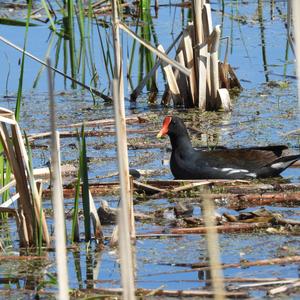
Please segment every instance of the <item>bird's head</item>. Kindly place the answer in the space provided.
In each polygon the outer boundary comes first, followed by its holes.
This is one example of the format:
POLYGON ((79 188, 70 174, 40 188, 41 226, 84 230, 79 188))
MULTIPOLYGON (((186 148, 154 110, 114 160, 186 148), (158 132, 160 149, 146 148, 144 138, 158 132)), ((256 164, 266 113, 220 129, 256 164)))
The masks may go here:
POLYGON ((167 135, 172 136, 179 135, 182 133, 187 134, 186 128, 183 122, 179 117, 173 116, 166 116, 163 122, 163 125, 160 131, 157 135, 157 138, 159 138, 163 137, 167 135))

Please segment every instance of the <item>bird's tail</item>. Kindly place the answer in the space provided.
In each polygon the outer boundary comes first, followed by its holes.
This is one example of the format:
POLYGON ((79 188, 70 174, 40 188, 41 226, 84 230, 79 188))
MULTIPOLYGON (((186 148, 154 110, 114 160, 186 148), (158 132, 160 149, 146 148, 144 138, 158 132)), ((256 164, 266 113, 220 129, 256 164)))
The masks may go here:
POLYGON ((270 163, 265 166, 266 167, 268 167, 277 170, 281 172, 287 168, 295 162, 300 159, 300 154, 295 154, 297 155, 292 155, 281 157, 270 163))

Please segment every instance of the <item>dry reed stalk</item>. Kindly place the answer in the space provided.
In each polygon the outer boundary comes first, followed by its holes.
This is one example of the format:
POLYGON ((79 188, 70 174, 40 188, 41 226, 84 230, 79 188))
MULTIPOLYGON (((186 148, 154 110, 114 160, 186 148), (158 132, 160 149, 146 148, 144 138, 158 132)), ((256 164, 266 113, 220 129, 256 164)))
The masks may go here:
POLYGON ((100 97, 106 101, 112 101, 112 99, 108 96, 102 93, 94 88, 90 86, 88 86, 81 82, 75 79, 59 70, 53 67, 48 65, 48 64, 30 53, 19 47, 14 44, 6 39, 4 37, 0 36, 0 41, 1 41, 13 48, 24 54, 34 60, 47 67, 52 69, 52 70, 68 79, 89 91, 100 97))
POLYGON ((15 150, 18 157, 24 161, 25 169, 27 174, 27 178, 29 185, 31 193, 32 200, 32 204, 34 208, 35 218, 39 227, 41 221, 43 238, 47 246, 51 245, 50 244, 50 240, 45 215, 41 207, 41 198, 38 191, 36 182, 29 166, 29 159, 27 154, 18 123, 11 126, 12 130, 12 136, 15 143, 15 150))
POLYGON ((228 70, 231 80, 231 87, 237 87, 238 89, 242 89, 242 86, 235 73, 233 69, 229 63, 228 66, 228 70))
POLYGON ((12 143, 11 143, 8 130, 3 120, 0 127, 0 137, 4 150, 12 168, 16 181, 16 188, 20 195, 20 199, 18 202, 18 224, 18 228, 20 239, 20 246, 25 248, 29 246, 34 244, 33 234, 34 230, 33 228, 32 217, 31 202, 29 190, 27 184, 24 167, 22 167, 21 161, 17 161, 12 143), (21 168, 23 171, 21 174, 21 168))
POLYGON ((183 186, 179 186, 174 188, 169 192, 172 192, 177 193, 181 191, 186 191, 192 189, 196 187, 205 186, 211 185, 211 181, 205 180, 200 181, 202 182, 194 182, 188 183, 183 186))
POLYGON ((221 104, 216 102, 218 94, 219 86, 219 73, 218 54, 218 50, 220 42, 220 33, 221 35, 220 25, 217 25, 213 31, 212 36, 210 51, 210 76, 211 88, 210 103, 212 107, 212 108, 217 109, 221 106, 221 104))
POLYGON ((212 19, 211 9, 211 5, 207 3, 204 3, 203 6, 203 13, 202 17, 203 23, 203 31, 204 41, 207 41, 208 37, 212 34, 213 30, 212 19))
POLYGON ((1 122, 11 125, 15 125, 16 123, 15 119, 13 117, 12 119, 7 117, 1 116, 0 117, 0 122, 1 122))
POLYGON ((263 287, 274 285, 291 284, 297 282, 297 279, 290 279, 292 280, 287 280, 269 281, 261 282, 257 283, 253 283, 245 284, 235 285, 234 288, 235 290, 248 288, 263 287))
MULTIPOLYGON (((162 61, 162 63, 161 61, 162 67, 166 75, 167 80, 169 89, 170 90, 172 99, 175 106, 179 105, 183 102, 182 101, 179 88, 174 74, 171 65, 166 63, 162 61)), ((162 45, 160 45, 156 48, 163 53, 165 53, 163 48, 162 45)))
POLYGON ((171 59, 164 53, 158 50, 149 43, 138 36, 125 24, 121 22, 120 21, 119 25, 122 30, 123 30, 135 39, 141 44, 148 49, 163 61, 168 64, 169 64, 173 67, 178 69, 179 70, 187 76, 190 76, 191 70, 185 67, 180 64, 175 60, 171 59))
POLYGON ((20 247, 28 247, 30 243, 28 230, 27 229, 26 218, 25 220, 24 212, 19 204, 19 208, 17 212, 16 213, 16 223, 19 236, 20 240, 20 247))
MULTIPOLYGON (((175 234, 207 234, 208 230, 217 231, 215 232, 222 233, 240 233, 251 232, 256 231, 261 229, 265 229, 269 227, 269 224, 265 223, 242 223, 237 222, 233 223, 227 223, 223 225, 213 226, 210 228, 202 226, 201 227, 183 228, 174 228, 170 229, 170 233, 175 234)), ((163 233, 161 232, 155 232, 158 233, 163 233)))
POLYGON ((14 120, 14 114, 11 110, 1 107, 0 108, 0 113, 1 117, 4 117, 14 120))
MULTIPOLYGON (((175 290, 153 289, 142 289, 140 288, 136 290, 136 296, 143 296, 147 297, 148 295, 151 299, 151 296, 158 296, 162 297, 164 296, 175 297, 180 299, 183 297, 198 297, 198 299, 202 299, 208 297, 214 297, 214 291, 198 290, 175 290)), ((82 289, 81 292, 88 292, 102 295, 107 294, 111 296, 114 295, 122 295, 122 289, 118 288, 99 288, 97 289, 92 289, 88 290, 82 289)), ((228 298, 240 299, 249 298, 249 297, 247 292, 227 292, 223 295, 228 298)), ((128 299, 123 299, 126 300, 128 299)))
POLYGON ((203 5, 203 1, 193 0, 192 3, 193 20, 194 28, 194 40, 195 40, 193 53, 194 57, 194 66, 197 80, 195 84, 198 84, 198 94, 197 96, 198 102, 196 103, 199 108, 205 109, 206 105, 206 66, 205 59, 203 56, 203 26, 202 13, 203 5))
POLYGON ((192 3, 193 21, 194 25, 195 43, 197 45, 198 45, 203 42, 203 29, 202 22, 203 24, 202 17, 203 1, 195 0, 193 0, 192 3))
POLYGON ((184 30, 183 35, 183 46, 184 52, 183 50, 185 60, 185 64, 187 68, 191 70, 191 72, 188 78, 189 86, 189 88, 193 105, 198 101, 198 95, 196 81, 196 72, 194 64, 194 60, 193 39, 192 40, 193 33, 193 27, 194 26, 190 25, 184 30))
POLYGON ((93 224, 94 230, 95 239, 100 243, 102 244, 103 242, 103 233, 101 223, 96 209, 94 200, 90 191, 89 192, 90 210, 90 212, 93 224))
POLYGON ((217 230, 215 224, 215 211, 213 202, 211 198, 208 196, 204 197, 202 206, 203 208, 203 214, 206 230, 207 230, 206 237, 207 246, 211 273, 212 279, 212 284, 214 292, 214 299, 219 300, 225 299, 225 289, 223 279, 223 274, 220 261, 220 250, 219 246, 217 230))
MULTIPOLYGON (((174 72, 175 77, 177 82, 178 88, 179 88, 181 97, 184 101, 184 105, 187 107, 192 107, 192 102, 188 92, 189 92, 188 86, 187 77, 176 69, 174 72)), ((175 58, 180 64, 185 65, 184 56, 183 52, 182 43, 178 47, 176 56, 175 58)))
POLYGON ((213 30, 212 23, 211 9, 210 4, 205 3, 204 2, 202 11, 203 33, 203 42, 201 47, 200 45, 200 64, 203 64, 202 68, 206 67, 205 68, 205 76, 207 77, 203 77, 201 82, 203 91, 202 90, 203 96, 205 92, 205 100, 203 100, 203 105, 202 103, 201 108, 206 109, 208 108, 208 101, 211 94, 211 79, 210 70, 211 70, 210 66, 211 62, 210 57, 209 47, 208 42, 209 44, 209 38, 211 35, 213 30))
MULTIPOLYGON (((297 263, 299 263, 300 259, 300 257, 298 256, 289 256, 291 257, 279 258, 262 260, 247 262, 249 261, 238 263, 221 264, 222 269, 239 268, 244 268, 255 267, 273 265, 277 265, 275 264, 281 265, 297 263)), ((168 274, 166 275, 170 276, 172 274, 176 274, 176 275, 189 273, 202 271, 206 271, 210 270, 210 265, 209 267, 207 263, 194 263, 196 264, 191 264, 191 269, 181 270, 173 272, 160 272, 149 274, 147 274, 147 277, 159 276, 168 274)), ((261 279, 264 280, 264 278, 261 279)))
MULTIPOLYGON (((199 45, 198 54, 198 100, 198 106, 201 110, 205 110, 206 108, 206 100, 207 94, 206 96, 207 84, 207 57, 208 53, 207 46, 208 48, 207 43, 203 43, 199 45)), ((194 50, 197 51, 197 48, 194 50)))
POLYGON ((230 85, 229 70, 229 64, 225 63, 225 62, 223 63, 219 61, 219 70, 221 86, 225 87, 226 89, 230 89, 230 85))
MULTIPOLYGON (((189 84, 189 76, 187 76, 181 72, 177 69, 175 69, 174 72, 182 98, 185 102, 181 104, 183 104, 187 107, 192 107, 195 105, 194 104, 189 84)), ((187 66, 186 53, 185 49, 184 36, 184 35, 186 31, 185 29, 182 33, 182 35, 183 35, 177 48, 176 53, 175 59, 183 66, 187 66)))
POLYGON ((134 241, 136 240, 136 236, 135 219, 134 208, 133 201, 134 195, 133 197, 134 189, 134 183, 133 178, 134 177, 130 176, 130 200, 128 204, 129 215, 130 225, 130 235, 132 240, 134 241))
POLYGON ((114 59, 113 94, 116 127, 117 145, 118 163, 120 182, 120 188, 121 200, 120 209, 118 214, 119 232, 119 243, 121 271, 121 277, 123 298, 127 300, 135 299, 134 278, 134 267, 131 244, 130 237, 130 225, 128 207, 128 203, 130 200, 130 187, 129 174, 128 157, 127 140, 124 101, 124 90, 123 75, 122 58, 119 31, 120 22, 118 14, 117 0, 112 0, 113 17, 113 35, 114 55, 114 59))
POLYGON ((224 111, 228 112, 231 111, 232 108, 230 96, 229 92, 227 88, 222 88, 217 90, 217 94, 216 103, 218 106, 220 103, 224 111))
POLYGON ((1 117, 1 127, 0 134, 4 149, 7 154, 9 160, 17 183, 17 190, 19 190, 20 196, 19 204, 20 210, 24 209, 25 215, 20 211, 19 216, 20 218, 18 224, 21 225, 20 234, 25 240, 21 239, 21 245, 26 246, 35 244, 33 233, 35 230, 34 222, 39 224, 41 219, 42 221, 43 237, 48 247, 50 241, 46 221, 43 211, 40 217, 40 198, 35 181, 29 167, 29 161, 18 123, 14 119, 13 113, 5 109, 1 109, 2 116, 1 117), (9 134, 5 124, 10 124, 12 135, 11 143, 9 140, 9 134), (33 205, 34 216, 32 216, 32 207, 33 205), (27 180, 29 184, 29 188, 27 185, 27 180))
POLYGON ((154 194, 157 193, 164 192, 167 190, 159 188, 158 188, 150 184, 144 183, 137 181, 133 180, 135 181, 133 181, 135 188, 140 189, 146 192, 154 194))
MULTIPOLYGON (((51 164, 52 170, 51 174, 52 190, 52 199, 54 214, 55 245, 56 251, 56 260, 58 279, 58 284, 59 288, 58 295, 58 299, 63 300, 69 300, 68 281, 68 271, 67 264, 66 245, 65 222, 64 213, 62 183, 60 167, 60 151, 59 134, 56 129, 55 105, 53 91, 53 75, 50 67, 48 67, 48 83, 50 103, 49 104, 51 130, 52 134, 51 139, 51 164)), ((49 66, 52 64, 48 58, 47 65, 49 66)))
POLYGON ((16 185, 16 180, 14 179, 7 184, 8 185, 3 186, 0 190, 0 194, 4 193, 5 191, 12 187, 16 185))
POLYGON ((275 204, 273 205, 280 203, 288 206, 292 204, 294 205, 300 203, 300 192, 293 192, 289 193, 274 193, 258 194, 260 193, 254 194, 241 194, 235 195, 231 194, 227 194, 227 196, 223 195, 215 195, 215 199, 227 199, 228 202, 227 207, 233 209, 244 209, 250 206, 257 206, 257 205, 261 206, 275 204))
POLYGON ((285 264, 289 264, 296 263, 300 262, 300 256, 287 256, 289 257, 277 258, 269 259, 253 261, 249 261, 233 264, 226 264, 222 265, 222 268, 242 268, 258 266, 262 266, 278 264, 280 265, 285 264))
POLYGON ((118 225, 116 225, 113 229, 113 231, 110 237, 110 242, 109 244, 111 248, 114 248, 118 246, 118 240, 119 236, 118 238, 119 232, 118 225))
POLYGON ((96 8, 96 7, 101 5, 107 2, 107 0, 99 0, 101 1, 96 1, 96 2, 91 4, 91 6, 93 9, 96 8))
POLYGON ((12 197, 8 199, 3 203, 0 206, 1 210, 3 208, 7 208, 17 200, 20 198, 20 194, 18 193, 16 193, 16 194, 12 196, 12 197))
MULTIPOLYGON (((159 58, 155 63, 153 67, 139 83, 137 87, 133 90, 130 96, 131 100, 134 101, 135 101, 138 96, 141 92, 149 79, 153 76, 154 76, 161 63, 161 61, 159 58)), ((167 49, 166 52, 167 55, 169 53, 179 40, 181 38, 182 34, 181 32, 167 49)))
POLYGON ((16 215, 15 216, 17 215, 17 210, 13 208, 3 207, 0 206, 0 212, 3 213, 8 213, 12 215, 16 215))
MULTIPOLYGON (((175 186, 175 192, 177 187, 181 190, 188 189, 201 185, 215 185, 220 186, 224 188, 229 185, 229 188, 236 188, 236 183, 249 183, 245 180, 194 180, 196 181, 188 180, 155 180, 142 183, 144 182, 134 181, 135 188, 147 194, 152 194, 151 198, 158 198, 156 195, 161 192, 165 192, 172 193, 173 189, 171 188, 175 186)), ((90 183, 89 188, 92 193, 97 195, 101 195, 108 194, 114 192, 119 189, 119 182, 106 182, 102 183, 90 183)), ((238 195, 232 194, 211 194, 215 199, 219 199, 228 197, 230 201, 231 198, 238 199, 237 197, 243 197, 243 189, 238 195)), ((74 197, 75 189, 74 187, 68 187, 64 189, 64 197, 74 197)), ((49 195, 49 189, 43 190, 43 195, 49 195)), ((118 173, 113 173, 112 176, 118 175, 118 173)), ((296 188, 296 185, 292 185, 291 188, 296 188)), ((247 186, 243 188, 247 189, 247 186)), ((257 186, 260 187, 260 185, 257 186)))
MULTIPOLYGON (((98 130, 91 130, 83 132, 86 137, 88 136, 90 137, 105 136, 110 136, 115 135, 115 130, 104 130, 106 131, 98 130)), ((157 130, 153 130, 141 129, 142 130, 134 129, 130 130, 130 129, 126 131, 129 134, 144 134, 151 135, 153 136, 157 130)), ((45 139, 49 137, 51 135, 49 131, 44 133, 34 134, 29 136, 29 141, 31 141, 39 139, 45 139)), ((60 131, 60 138, 76 137, 78 136, 78 132, 74 130, 75 131, 60 131)))
MULTIPOLYGON (((49 179, 50 175, 50 171, 48 167, 45 167, 41 168, 33 169, 33 174, 36 179, 49 179)), ((66 164, 61 166, 61 174, 64 175, 77 174, 77 170, 74 165, 68 164, 66 164)), ((15 184, 15 180, 13 179, 10 183, 1 189, 0 190, 0 194, 3 193, 5 187, 8 187, 9 185, 14 186, 15 184)), ((14 176, 12 173, 12 178, 14 178, 14 176)))
POLYGON ((285 293, 290 290, 295 288, 299 288, 300 286, 300 280, 296 280, 298 281, 291 283, 278 287, 272 289, 268 291, 268 295, 276 295, 280 293, 285 293))
MULTIPOLYGON (((89 127, 93 127, 101 125, 102 126, 111 126, 115 125, 115 120, 112 118, 108 119, 94 120, 92 121, 82 122, 71 124, 58 126, 58 128, 79 128, 83 126, 84 124, 85 128, 89 127)), ((147 115, 142 113, 140 114, 135 115, 137 116, 129 116, 125 117, 125 120, 127 124, 134 124, 139 123, 148 122, 147 115)))

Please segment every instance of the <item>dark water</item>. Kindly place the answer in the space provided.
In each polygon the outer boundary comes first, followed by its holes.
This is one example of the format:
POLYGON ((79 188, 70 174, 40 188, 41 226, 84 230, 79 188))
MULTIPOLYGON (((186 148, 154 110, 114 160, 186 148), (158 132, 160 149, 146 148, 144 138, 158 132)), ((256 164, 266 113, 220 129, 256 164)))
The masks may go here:
MULTIPOLYGON (((223 24, 222 36, 229 36, 229 62, 234 67, 244 89, 239 95, 233 98, 233 110, 229 113, 201 113, 197 110, 181 111, 180 115, 188 121, 193 120, 195 125, 204 132, 201 136, 193 134, 193 141, 196 146, 221 145, 232 147, 274 144, 287 144, 295 150, 299 151, 299 137, 285 134, 299 127, 299 104, 297 98, 297 83, 294 78, 295 72, 294 57, 290 50, 286 51, 286 32, 285 25, 286 1, 274 1, 274 6, 268 1, 263 1, 263 17, 259 18, 257 1, 226 1, 224 17, 219 11, 221 4, 217 1, 212 1, 214 24, 223 24), (237 17, 242 17, 245 22, 236 21, 237 17)), ((207 259, 204 236, 190 235, 176 238, 138 240, 136 246, 137 274, 137 286, 145 288, 186 289, 200 288, 205 285, 198 278, 206 278, 210 274, 199 274, 187 268, 173 266, 170 264, 199 262, 207 259)), ((256 234, 220 234, 221 261, 225 263, 235 263, 243 259, 250 260, 266 259, 299 254, 299 240, 298 236, 278 235, 267 233, 256 234)), ((70 283, 70 288, 101 287, 120 287, 119 266, 117 262, 117 253, 107 246, 102 253, 95 253, 94 244, 88 253, 83 242, 77 250, 68 251, 68 260, 70 283)), ((57 107, 57 119, 59 126, 77 122, 114 117, 111 105, 97 98, 97 105, 93 106, 93 100, 89 92, 71 91, 69 83, 65 84, 60 77, 56 76, 55 83, 57 107)), ((28 133, 46 132, 49 128, 47 83, 45 71, 42 75, 36 89, 32 89, 33 82, 40 67, 36 62, 26 58, 23 94, 24 98, 21 110, 21 127, 28 133)), ((101 178, 117 171, 115 141, 114 136, 88 137, 89 175, 91 181, 117 180, 117 177, 101 178)), ((21 264, 10 261, 0 263, 0 277, 19 278, 19 285, 14 283, 0 285, 2 291, 24 287, 35 280, 47 279, 46 273, 55 275, 54 253, 48 252, 49 264, 37 266, 31 263, 21 264)), ((1 43, 0 48, 1 63, 0 84, 1 105, 14 110, 19 74, 18 62, 21 56, 17 51, 1 43)), ((172 179, 168 165, 163 165, 162 160, 165 156, 165 149, 147 149, 129 150, 130 167, 151 171, 142 179, 172 179)), ((172 108, 162 108, 159 103, 165 86, 160 69, 158 75, 159 96, 156 105, 148 105, 146 92, 140 96, 134 108, 127 99, 125 104, 127 115, 147 112, 152 124, 130 125, 130 129, 159 130, 164 114, 175 113, 172 108)), ((187 10, 172 6, 159 8, 158 18, 153 20, 159 41, 166 49, 182 28, 182 22, 186 24, 187 10)), ((296 264, 281 266, 277 265, 242 269, 224 269, 224 277, 287 278, 299 278, 299 270, 296 264)), ((56 37, 49 36, 48 24, 30 28, 27 50, 40 58, 44 58, 49 44, 55 45, 56 37)), ((75 138, 65 138, 61 140, 63 162, 77 164, 78 150, 73 145, 77 143, 75 138)), ((1 25, 1 34, 19 46, 23 45, 24 28, 1 25)), ((17 238, 14 221, 9 221, 9 228, 2 226, 1 235, 3 240, 13 240, 12 246, 7 245, 7 255, 17 251, 17 238), (8 231, 11 236, 7 239, 3 238, 8 231)), ((170 205, 169 199, 159 199, 136 205, 136 210, 148 212, 170 205)), ((42 166, 50 160, 48 150, 33 149, 35 167, 42 166)), ((157 143, 154 133, 141 135, 137 134, 129 135, 129 143, 139 143, 144 141, 157 143)), ((299 218, 299 208, 278 208, 267 207, 290 218, 299 218)), ((141 233, 163 228, 164 226, 137 222, 137 232, 141 233)), ((291 168, 283 173, 284 177, 295 182, 299 181, 300 169, 291 168)), ((104 198, 112 206, 117 207, 118 195, 95 198, 97 207, 104 198)), ((132 41, 123 33, 123 50, 127 58, 132 41)), ((266 295, 265 290, 256 290, 251 294, 259 298, 266 295)), ((138 63, 136 59, 132 79, 136 85, 138 63)), ((107 89, 105 74, 99 73, 103 77, 99 90, 107 89)), ((95 51, 98 55, 97 62, 101 63, 100 52, 95 38, 95 51)), ((66 201, 66 210, 72 209, 73 198, 66 201)), ((105 235, 110 235, 113 226, 104 226, 105 235)), ((37 140, 36 145, 48 145, 48 140, 37 140)), ((221 44, 221 58, 224 54, 225 42, 221 44)), ((46 290, 52 291, 56 288, 48 283, 46 290)), ((127 97, 129 88, 126 81, 125 92, 127 97)), ((17 291, 9 297, 20 297, 17 291)), ((45 206, 50 208, 50 202, 46 200, 45 206)), ((199 212, 199 207, 195 206, 195 213, 199 212)), ((62 60, 57 67, 62 68, 62 60)), ((54 58, 54 49, 50 53, 54 58)), ((70 232, 70 221, 67 226, 70 232)))

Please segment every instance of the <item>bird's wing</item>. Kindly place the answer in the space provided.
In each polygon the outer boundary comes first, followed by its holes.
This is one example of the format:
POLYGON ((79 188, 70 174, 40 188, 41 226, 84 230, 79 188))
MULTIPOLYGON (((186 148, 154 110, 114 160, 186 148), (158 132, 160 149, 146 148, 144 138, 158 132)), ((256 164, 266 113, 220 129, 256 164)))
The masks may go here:
POLYGON ((214 168, 228 168, 245 169, 251 171, 255 171, 269 164, 279 158, 281 153, 280 151, 271 151, 268 149, 249 149, 228 149, 209 151, 205 152, 201 151, 198 152, 198 156, 196 160, 196 163, 204 166, 208 166, 214 168))

